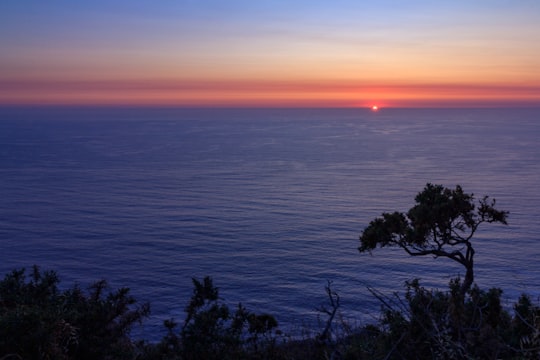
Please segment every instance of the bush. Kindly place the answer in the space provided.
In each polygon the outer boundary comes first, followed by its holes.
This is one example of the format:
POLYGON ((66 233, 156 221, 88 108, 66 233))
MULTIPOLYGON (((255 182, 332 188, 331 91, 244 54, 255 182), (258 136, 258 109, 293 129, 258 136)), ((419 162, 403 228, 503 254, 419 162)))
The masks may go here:
MULTIPOLYGON (((513 315, 503 308, 501 301, 502 290, 495 288, 485 291, 473 286, 463 299, 460 289, 460 283, 458 279, 450 282, 449 291, 429 290, 421 286, 417 279, 406 283, 406 291, 403 297, 396 294, 392 297, 385 297, 379 293, 372 291, 382 304, 382 316, 378 327, 369 326, 371 337, 359 337, 360 344, 370 341, 370 349, 385 349, 385 354, 378 353, 380 357, 388 359, 519 359, 539 359, 540 307, 533 305, 528 296, 522 295, 515 306, 513 315)), ((350 349, 356 358, 363 359, 368 358, 366 348, 359 346, 358 341, 354 349, 350 349)))
POLYGON ((38 267, 34 266, 28 280, 24 269, 11 271, 0 283, 0 356, 11 355, 26 359, 131 359, 136 350, 129 337, 131 327, 149 314, 149 304, 144 304, 139 307, 135 307, 136 300, 129 294, 129 290, 125 288, 106 294, 107 285, 105 281, 97 281, 86 293, 76 286, 65 291, 60 291, 58 287, 59 279, 54 271, 41 272, 38 267))
POLYGON ((178 335, 174 332, 178 324, 173 319, 165 322, 168 333, 159 346, 160 352, 168 359, 239 359, 246 358, 267 359, 274 358, 276 339, 280 332, 273 332, 277 327, 277 320, 269 314, 257 314, 251 313, 239 303, 235 311, 233 311, 220 301, 218 289, 214 286, 211 277, 205 277, 202 282, 193 278, 194 291, 190 301, 185 310, 186 316, 184 323, 178 335))
POLYGON ((372 293, 382 302, 380 322, 359 328, 353 328, 343 322, 334 324, 336 318, 340 319, 340 300, 337 293, 327 286, 328 305, 320 307, 319 311, 328 316, 323 331, 299 340, 286 339, 278 328, 276 319, 272 315, 251 313, 241 303, 232 309, 220 299, 218 290, 209 276, 200 281, 193 278, 193 294, 185 309, 186 316, 181 326, 172 319, 164 322, 168 333, 157 345, 134 340, 129 337, 132 326, 146 317, 149 312, 148 304, 138 305, 126 288, 108 292, 106 281, 98 281, 85 292, 76 286, 62 292, 58 287, 59 281, 55 272, 42 272, 35 266, 29 275, 24 269, 11 271, 0 283, 0 359, 136 359, 140 360, 239 359, 517 359, 540 359, 540 307, 525 294, 520 297, 510 312, 501 303, 502 290, 495 288, 485 291, 474 285, 463 297, 460 279, 451 280, 447 291, 425 289, 418 280, 408 281, 403 295, 385 296, 371 288, 372 293), (345 331, 337 331, 340 324, 345 331))

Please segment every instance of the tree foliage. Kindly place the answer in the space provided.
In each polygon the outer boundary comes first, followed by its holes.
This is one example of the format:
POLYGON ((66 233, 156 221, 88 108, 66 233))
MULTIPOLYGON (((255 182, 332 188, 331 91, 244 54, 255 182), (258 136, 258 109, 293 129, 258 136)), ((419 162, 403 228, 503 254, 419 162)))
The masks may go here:
POLYGON ((42 272, 36 266, 29 275, 23 270, 14 270, 0 282, 0 359, 135 359, 139 360, 210 359, 387 359, 538 359, 540 355, 540 307, 526 295, 522 295, 514 306, 513 314, 502 306, 500 289, 480 290, 475 284, 461 301, 458 281, 452 280, 448 291, 430 290, 422 287, 417 280, 407 281, 405 296, 385 297, 373 290, 373 294, 381 300, 382 308, 380 322, 356 328, 342 322, 332 324, 340 306, 339 296, 328 285, 326 289, 330 304, 319 309, 329 317, 324 330, 312 338, 287 340, 277 328, 277 321, 272 315, 252 313, 239 303, 234 309, 223 303, 211 278, 193 279, 194 291, 186 307, 186 317, 181 327, 172 320, 164 322, 168 332, 160 343, 152 344, 133 340, 128 336, 132 325, 147 315, 147 305, 135 307, 135 301, 126 290, 107 291, 104 280, 97 282, 86 292, 76 287, 63 291, 58 288, 58 278, 54 272, 42 272))
POLYGON ((178 324, 172 319, 165 322, 168 333, 159 346, 161 358, 172 359, 260 359, 273 358, 276 344, 276 336, 274 332, 278 324, 274 316, 267 314, 257 314, 249 312, 242 304, 238 304, 234 311, 221 301, 218 288, 214 286, 211 277, 206 277, 201 281, 193 278, 193 294, 185 309, 186 317, 179 333, 174 332, 178 324))
POLYGON ((397 212, 385 213, 369 223, 360 236, 360 252, 369 252, 378 247, 396 246, 402 248, 411 256, 431 255, 435 257, 447 257, 465 266, 466 272, 461 288, 461 295, 465 294, 470 288, 474 280, 474 257, 475 251, 472 245, 472 239, 480 225, 484 223, 496 223, 507 224, 508 212, 495 209, 496 201, 485 196, 475 204, 474 195, 465 193, 459 185, 454 189, 428 183, 423 190, 415 198, 416 204, 406 213, 397 212))
POLYGON ((76 286, 61 292, 58 287, 59 279, 55 272, 50 271, 42 272, 35 265, 29 277, 24 269, 11 271, 0 283, 0 356, 11 354, 15 357, 27 359, 130 359, 135 348, 129 337, 132 326, 149 314, 149 304, 135 306, 136 302, 127 289, 123 288, 113 292, 106 293, 107 286, 105 281, 96 282, 86 293, 76 286))

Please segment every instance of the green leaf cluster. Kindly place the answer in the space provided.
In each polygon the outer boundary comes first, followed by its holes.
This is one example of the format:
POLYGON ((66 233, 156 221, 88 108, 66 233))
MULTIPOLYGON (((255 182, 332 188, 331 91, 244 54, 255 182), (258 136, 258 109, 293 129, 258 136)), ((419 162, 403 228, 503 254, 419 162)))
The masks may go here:
POLYGON ((123 288, 108 293, 106 281, 98 281, 85 292, 76 286, 62 292, 58 287, 59 279, 55 272, 49 271, 41 272, 36 265, 28 276, 24 269, 11 271, 0 283, 0 356, 12 355, 25 359, 129 359, 136 349, 130 338, 130 331, 133 324, 139 322, 149 314, 149 304, 135 306, 136 302, 127 289, 123 288))

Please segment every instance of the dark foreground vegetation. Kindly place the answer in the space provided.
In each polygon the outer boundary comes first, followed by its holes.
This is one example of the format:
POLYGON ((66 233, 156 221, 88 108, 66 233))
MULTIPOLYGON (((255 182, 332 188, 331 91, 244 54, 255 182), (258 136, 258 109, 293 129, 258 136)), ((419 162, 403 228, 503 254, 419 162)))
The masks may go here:
POLYGON ((149 304, 138 304, 127 289, 109 290, 105 281, 99 281, 86 290, 76 287, 60 291, 57 274, 34 266, 31 271, 13 270, 0 283, 0 360, 15 359, 311 359, 540 359, 540 306, 527 295, 521 295, 510 310, 501 303, 502 290, 495 288, 484 290, 474 283, 472 237, 482 223, 506 223, 508 213, 495 209, 495 202, 485 197, 475 204, 473 195, 464 193, 458 185, 455 190, 429 184, 416 198, 416 205, 406 213, 386 213, 371 222, 360 235, 360 252, 371 251, 378 247, 399 246, 412 256, 427 255, 452 259, 465 267, 465 277, 452 279, 446 291, 425 289, 416 278, 406 283, 404 292, 387 296, 371 288, 371 293, 381 301, 379 322, 354 329, 340 318, 340 299, 329 283, 326 288, 327 304, 318 309, 324 317, 323 325, 301 339, 292 338, 280 330, 273 315, 253 313, 240 304, 232 308, 221 300, 211 278, 193 279, 193 294, 185 309, 185 318, 180 324, 170 319, 163 324, 168 333, 157 343, 131 339, 130 330, 150 314, 149 304))

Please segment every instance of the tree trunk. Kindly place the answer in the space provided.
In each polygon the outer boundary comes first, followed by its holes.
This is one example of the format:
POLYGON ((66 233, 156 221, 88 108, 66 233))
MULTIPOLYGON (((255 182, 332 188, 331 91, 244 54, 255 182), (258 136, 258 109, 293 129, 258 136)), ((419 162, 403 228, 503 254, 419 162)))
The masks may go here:
POLYGON ((473 264, 472 260, 465 266, 466 268, 466 272, 465 277, 460 290, 463 300, 466 294, 470 289, 473 283, 474 279, 473 264))
POLYGON ((465 266, 466 270, 465 278, 460 289, 463 300, 466 294, 470 289, 474 281, 474 268, 473 270, 474 262, 474 257, 475 251, 470 242, 466 241, 467 250, 465 256, 465 260, 462 264, 465 266))

